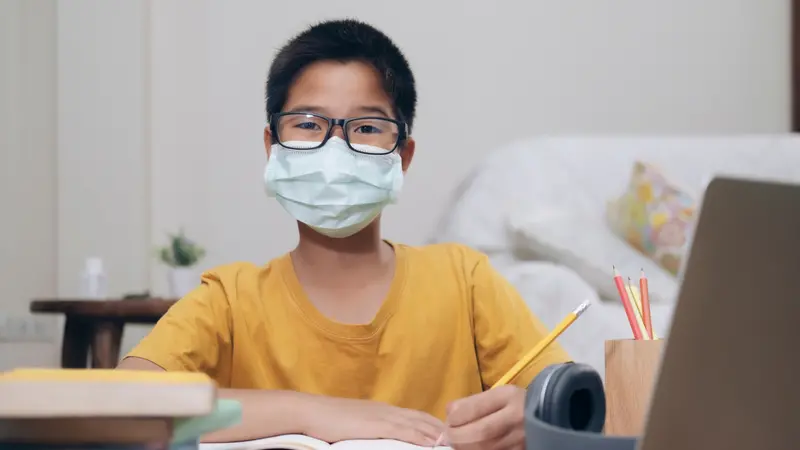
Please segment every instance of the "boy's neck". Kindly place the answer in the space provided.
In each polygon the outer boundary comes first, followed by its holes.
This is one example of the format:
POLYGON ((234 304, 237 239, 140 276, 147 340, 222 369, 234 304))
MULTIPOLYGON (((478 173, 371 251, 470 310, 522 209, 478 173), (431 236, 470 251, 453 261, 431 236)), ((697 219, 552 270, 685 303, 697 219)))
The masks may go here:
POLYGON ((293 253, 295 260, 306 266, 320 268, 333 271, 361 266, 373 266, 382 265, 393 258, 393 252, 390 246, 381 239, 379 218, 364 229, 352 236, 344 238, 332 238, 319 234, 304 224, 299 223, 299 242, 293 253))

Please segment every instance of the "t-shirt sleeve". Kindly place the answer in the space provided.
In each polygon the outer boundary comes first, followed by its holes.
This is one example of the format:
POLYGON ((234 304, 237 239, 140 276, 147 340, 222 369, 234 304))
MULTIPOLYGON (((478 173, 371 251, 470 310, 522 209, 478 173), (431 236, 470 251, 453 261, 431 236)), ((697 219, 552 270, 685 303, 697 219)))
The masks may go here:
MULTIPOLYGON (((534 316, 517 291, 505 278, 492 267, 487 257, 482 255, 474 267, 472 274, 472 294, 476 347, 484 388, 488 389, 509 370, 549 332, 538 318, 534 316)), ((517 386, 525 389, 540 371, 550 365, 570 361, 569 357, 558 343, 554 342, 545 349, 530 365, 510 382, 517 386)))
POLYGON ((152 362, 168 371, 182 371, 203 372, 215 378, 222 372, 220 365, 230 354, 232 341, 231 332, 231 315, 228 301, 219 279, 212 273, 204 273, 201 279, 201 285, 174 304, 153 328, 127 356, 141 358, 152 362))

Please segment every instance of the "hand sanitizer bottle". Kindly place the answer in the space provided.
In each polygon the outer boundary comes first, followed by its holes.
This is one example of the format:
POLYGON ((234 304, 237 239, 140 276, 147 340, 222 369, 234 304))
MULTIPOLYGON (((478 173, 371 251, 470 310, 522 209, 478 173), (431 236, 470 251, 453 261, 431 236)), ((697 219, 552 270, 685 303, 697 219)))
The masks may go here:
POLYGON ((102 258, 92 257, 86 260, 84 271, 82 277, 82 296, 87 299, 92 299, 101 300, 106 298, 107 294, 107 278, 104 271, 102 258))

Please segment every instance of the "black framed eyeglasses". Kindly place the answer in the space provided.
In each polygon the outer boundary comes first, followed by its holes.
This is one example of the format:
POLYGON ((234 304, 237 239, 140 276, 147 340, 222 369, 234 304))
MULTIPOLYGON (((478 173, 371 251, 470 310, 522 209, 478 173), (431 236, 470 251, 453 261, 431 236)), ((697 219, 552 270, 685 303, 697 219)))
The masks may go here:
POLYGON ((327 142, 332 135, 334 126, 341 126, 343 133, 344 139, 351 150, 360 153, 374 155, 382 155, 392 153, 407 137, 407 123, 383 117, 360 117, 345 119, 336 119, 313 113, 299 112, 285 112, 272 114, 269 126, 275 140, 283 147, 298 150, 311 150, 320 148, 327 142))

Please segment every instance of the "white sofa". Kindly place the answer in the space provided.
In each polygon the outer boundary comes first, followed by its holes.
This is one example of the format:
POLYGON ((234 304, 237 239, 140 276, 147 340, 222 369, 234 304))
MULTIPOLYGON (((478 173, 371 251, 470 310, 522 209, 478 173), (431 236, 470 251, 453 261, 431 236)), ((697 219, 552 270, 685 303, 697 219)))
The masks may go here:
POLYGON ((634 163, 638 160, 658 165, 668 177, 699 198, 711 176, 719 174, 800 182, 800 135, 777 135, 710 137, 578 137, 534 138, 517 142, 492 152, 459 187, 433 238, 434 242, 462 242, 488 254, 497 268, 516 286, 532 310, 551 328, 586 297, 596 304, 559 340, 576 360, 588 363, 603 371, 603 340, 630 337, 631 333, 615 291, 611 276, 612 265, 636 280, 641 267, 647 272, 653 299, 653 318, 655 330, 664 337, 667 333, 678 288, 678 280, 615 236, 605 223, 605 203, 624 192, 634 163))

